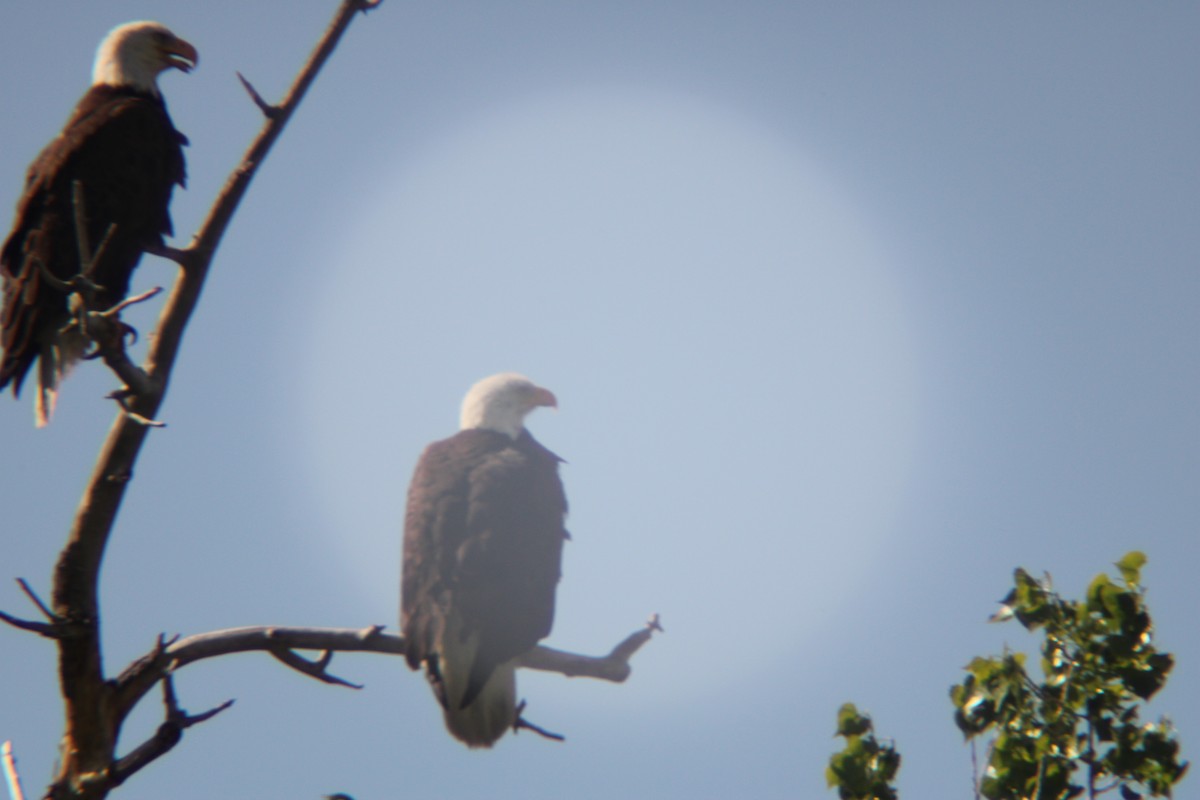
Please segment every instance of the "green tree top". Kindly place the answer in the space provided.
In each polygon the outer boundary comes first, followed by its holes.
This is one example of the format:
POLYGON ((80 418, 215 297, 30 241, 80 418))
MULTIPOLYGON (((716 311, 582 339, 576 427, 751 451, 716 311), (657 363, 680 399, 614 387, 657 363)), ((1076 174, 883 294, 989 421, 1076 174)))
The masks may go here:
POLYGON ((1153 628, 1139 580, 1146 556, 1135 550, 1117 562, 1119 582, 1102 573, 1093 579, 1082 601, 1068 601, 1053 591, 1049 575, 1039 581, 1023 569, 1015 570, 1014 585, 992 621, 1016 620, 1028 630, 1043 633, 1039 681, 1029 675, 1024 654, 1011 652, 971 661, 964 682, 951 688, 956 723, 968 739, 990 732, 994 737, 979 790, 988 800, 1058 800, 1086 795, 1089 800, 1117 788, 1123 800, 1136 800, 1144 795, 1168 797, 1189 766, 1179 760, 1179 745, 1169 720, 1143 724, 1139 718, 1141 704, 1162 688, 1172 667, 1172 655, 1158 651, 1153 644, 1153 628))

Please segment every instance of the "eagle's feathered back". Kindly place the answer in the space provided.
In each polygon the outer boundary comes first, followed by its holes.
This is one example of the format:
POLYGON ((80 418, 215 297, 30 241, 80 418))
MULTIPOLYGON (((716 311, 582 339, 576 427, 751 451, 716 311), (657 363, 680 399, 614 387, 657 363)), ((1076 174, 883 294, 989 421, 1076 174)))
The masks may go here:
POLYGON ((24 192, 18 202, 14 226, 0 253, 0 272, 4 285, 0 329, 3 358, 0 362, 0 390, 11 383, 15 397, 34 361, 39 359, 38 423, 44 425, 51 413, 58 381, 78 358, 86 344, 81 335, 59 335, 70 320, 66 295, 48 283, 44 271, 65 282, 81 271, 72 188, 76 182, 82 187, 89 244, 95 251, 111 227, 112 233, 90 279, 101 287, 95 299, 99 309, 111 307, 126 297, 130 278, 145 248, 161 244, 172 229, 168 208, 174 185, 185 185, 184 136, 175 129, 158 92, 98 82, 83 96, 60 134, 47 145, 28 170, 24 192))
POLYGON ((555 591, 559 579, 567 504, 558 471, 560 460, 522 428, 516 437, 495 430, 473 427, 429 446, 420 458, 409 490, 405 526, 401 609, 407 661, 413 669, 424 667, 452 734, 470 746, 489 746, 516 722, 515 660, 549 634, 553 622, 555 591))

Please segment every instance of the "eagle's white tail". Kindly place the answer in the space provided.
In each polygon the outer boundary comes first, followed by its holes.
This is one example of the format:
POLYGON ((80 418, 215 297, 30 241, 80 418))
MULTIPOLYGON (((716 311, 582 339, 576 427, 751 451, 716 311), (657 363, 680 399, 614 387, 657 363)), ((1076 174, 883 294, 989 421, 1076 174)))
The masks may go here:
MULTIPOLYGON (((470 747, 490 747, 516 723, 516 697, 515 662, 510 661, 500 665, 496 668, 474 701, 464 708, 458 708, 456 703, 450 701, 444 709, 445 724, 451 733, 470 747)), ((461 690, 449 696, 461 697, 461 690)))
POLYGON ((434 688, 443 706, 445 724, 451 733, 470 747, 490 747, 516 723, 516 660, 499 664, 471 703, 462 708, 462 702, 470 683, 471 672, 478 652, 479 633, 461 636, 461 618, 451 613, 435 644, 440 685, 434 688))
POLYGON ((38 359, 38 386, 34 401, 35 423, 38 428, 46 427, 53 415, 57 401, 58 387, 86 351, 88 339, 80 332, 73 327, 58 333, 53 342, 42 345, 38 359))

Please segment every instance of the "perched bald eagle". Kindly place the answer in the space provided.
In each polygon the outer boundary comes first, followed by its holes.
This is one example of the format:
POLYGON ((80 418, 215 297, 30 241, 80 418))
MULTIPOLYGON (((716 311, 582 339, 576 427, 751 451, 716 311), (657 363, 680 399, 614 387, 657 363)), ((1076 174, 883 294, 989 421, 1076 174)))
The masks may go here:
POLYGON ((61 133, 45 147, 28 170, 25 189, 17 205, 14 228, 0 251, 0 275, 3 279, 3 307, 0 311, 0 391, 11 382, 14 398, 34 361, 39 361, 35 414, 38 427, 47 424, 55 404, 58 384, 88 346, 85 336, 70 323, 67 294, 46 281, 45 271, 65 282, 81 272, 72 189, 76 181, 82 188, 90 248, 97 249, 111 227, 112 233, 90 278, 98 286, 94 310, 104 310, 125 299, 132 273, 146 248, 160 245, 172 229, 168 208, 174 186, 186 183, 182 148, 188 140, 174 128, 156 82, 160 72, 173 67, 188 72, 197 62, 196 49, 156 22, 127 23, 112 30, 98 48, 90 89, 82 97, 61 133))
POLYGON ((420 457, 408 494, 404 536, 401 615, 407 662, 412 669, 423 668, 444 713, 448 731, 471 747, 489 747, 517 722, 515 659, 530 650, 551 631, 563 543, 568 536, 564 525, 567 503, 557 469, 561 459, 537 442, 524 427, 524 416, 539 406, 558 407, 554 394, 520 375, 507 372, 481 380, 468 391, 462 406, 460 432, 430 445, 420 457))

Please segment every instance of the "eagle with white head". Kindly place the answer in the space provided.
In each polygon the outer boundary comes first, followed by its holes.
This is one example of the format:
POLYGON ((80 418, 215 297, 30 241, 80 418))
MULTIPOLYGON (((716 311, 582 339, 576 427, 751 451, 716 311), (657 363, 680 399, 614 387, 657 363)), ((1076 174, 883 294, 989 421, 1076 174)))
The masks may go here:
POLYGON ((515 673, 518 659, 551 632, 563 543, 569 537, 564 526, 567 504, 558 469, 561 459, 537 442, 524 426, 524 418, 537 407, 558 407, 554 394, 516 373, 501 373, 475 383, 463 401, 459 433, 428 446, 419 459, 408 493, 403 548, 401 622, 407 662, 413 670, 423 668, 443 712, 448 731, 470 747, 489 747, 518 722, 515 673))
POLYGON ((87 240, 93 256, 104 246, 88 277, 96 286, 92 310, 110 309, 127 296, 131 276, 145 250, 159 246, 173 231, 168 209, 174 187, 185 185, 184 136, 174 128, 156 82, 160 73, 173 68, 188 72, 199 60, 195 48, 157 22, 139 21, 117 27, 101 42, 95 61, 92 84, 57 137, 48 144, 30 166, 11 233, 0 249, 0 279, 3 283, 3 302, 0 308, 0 390, 10 384, 16 397, 31 366, 38 360, 35 418, 39 427, 48 423, 54 409, 59 383, 87 349, 87 338, 74 324, 62 283, 81 273, 74 190, 77 184, 82 192, 87 240))

